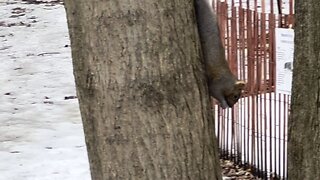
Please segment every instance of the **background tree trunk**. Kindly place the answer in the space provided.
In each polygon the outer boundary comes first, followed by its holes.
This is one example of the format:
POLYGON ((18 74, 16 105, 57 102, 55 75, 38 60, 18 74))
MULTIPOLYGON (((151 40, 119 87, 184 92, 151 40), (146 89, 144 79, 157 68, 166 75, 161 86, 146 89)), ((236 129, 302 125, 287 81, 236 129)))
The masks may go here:
POLYGON ((319 128, 320 118, 319 114, 320 106, 320 40, 320 1, 316 0, 297 0, 295 3, 296 21, 295 36, 295 54, 293 76, 293 86, 291 112, 291 118, 289 122, 288 163, 288 179, 298 179, 296 180, 306 179, 311 180, 320 178, 320 126, 319 128))
POLYGON ((89 1, 79 1, 65 0, 67 15, 72 47, 72 53, 77 90, 84 127, 92 177, 95 180, 126 179, 206 179, 210 180, 221 179, 214 129, 214 123, 201 61, 199 43, 194 11, 194 5, 192 0, 160 0, 110 1, 97 0, 89 1))

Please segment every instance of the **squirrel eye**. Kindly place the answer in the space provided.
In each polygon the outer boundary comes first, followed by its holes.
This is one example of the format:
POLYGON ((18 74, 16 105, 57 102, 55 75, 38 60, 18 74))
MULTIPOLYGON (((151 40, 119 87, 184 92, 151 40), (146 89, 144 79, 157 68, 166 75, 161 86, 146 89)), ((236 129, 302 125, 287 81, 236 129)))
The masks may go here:
POLYGON ((234 95, 234 99, 239 99, 239 95, 234 95))

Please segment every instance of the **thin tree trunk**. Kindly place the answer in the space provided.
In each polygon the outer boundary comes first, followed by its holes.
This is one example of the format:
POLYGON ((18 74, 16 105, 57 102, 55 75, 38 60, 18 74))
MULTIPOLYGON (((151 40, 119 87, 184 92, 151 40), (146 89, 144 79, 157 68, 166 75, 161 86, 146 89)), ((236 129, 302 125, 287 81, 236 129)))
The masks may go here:
POLYGON ((316 0, 297 0, 295 3, 296 18, 295 39, 295 54, 293 76, 293 86, 291 112, 291 118, 289 122, 288 147, 288 178, 292 179, 303 180, 301 179, 311 180, 320 179, 320 173, 320 118, 319 114, 320 106, 320 44, 320 1, 316 0))
POLYGON ((160 0, 110 1, 97 0, 89 1, 79 1, 65 0, 69 28, 71 40, 74 71, 89 157, 92 179, 97 180, 126 179, 190 179, 194 180, 203 179, 213 180, 221 177, 214 131, 214 123, 201 60, 199 43, 194 12, 194 5, 192 0, 160 0))

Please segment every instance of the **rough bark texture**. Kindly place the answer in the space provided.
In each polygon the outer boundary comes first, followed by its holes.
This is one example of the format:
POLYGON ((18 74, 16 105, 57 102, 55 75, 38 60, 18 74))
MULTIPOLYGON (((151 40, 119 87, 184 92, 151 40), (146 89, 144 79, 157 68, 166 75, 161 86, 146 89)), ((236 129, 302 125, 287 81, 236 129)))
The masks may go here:
POLYGON ((291 112, 291 118, 289 122, 288 163, 288 179, 295 179, 299 180, 306 179, 319 179, 320 175, 320 126, 319 128, 320 120, 319 112, 320 108, 320 53, 320 1, 316 0, 297 0, 295 3, 296 21, 295 36, 295 54, 293 76, 293 86, 291 112))
POLYGON ((81 113, 83 121, 91 171, 93 180, 130 179, 190 179, 194 180, 203 179, 213 180, 221 178, 216 144, 215 139, 213 118, 202 65, 194 11, 194 5, 192 0, 150 0, 108 1, 104 0, 80 1, 65 0, 69 28, 71 40, 74 69, 81 113))

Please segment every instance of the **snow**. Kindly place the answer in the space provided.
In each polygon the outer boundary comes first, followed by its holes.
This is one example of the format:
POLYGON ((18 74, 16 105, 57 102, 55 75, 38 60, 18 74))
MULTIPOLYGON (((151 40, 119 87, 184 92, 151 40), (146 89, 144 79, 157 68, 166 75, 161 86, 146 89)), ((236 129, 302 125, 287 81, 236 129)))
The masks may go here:
POLYGON ((62 4, 27 4, 21 1, 10 0, 6 1, 0 0, 0 59, 1 63, 0 70, 0 144, 0 180, 61 180, 90 180, 89 166, 77 98, 65 100, 66 96, 76 96, 72 67, 70 45, 64 8, 62 4))
POLYGON ((0 168, 0 180, 90 180, 89 166, 77 98, 65 100, 65 97, 76 95, 74 79, 72 72, 71 52, 64 7, 58 3, 51 3, 29 4, 20 0, 0 0, 0 84, 0 168))

